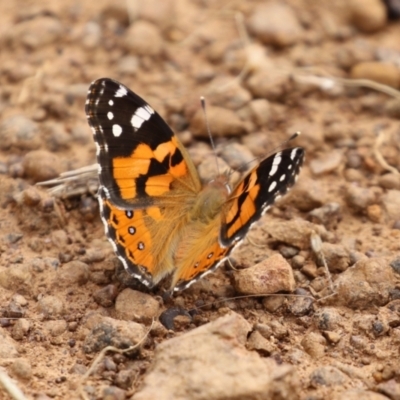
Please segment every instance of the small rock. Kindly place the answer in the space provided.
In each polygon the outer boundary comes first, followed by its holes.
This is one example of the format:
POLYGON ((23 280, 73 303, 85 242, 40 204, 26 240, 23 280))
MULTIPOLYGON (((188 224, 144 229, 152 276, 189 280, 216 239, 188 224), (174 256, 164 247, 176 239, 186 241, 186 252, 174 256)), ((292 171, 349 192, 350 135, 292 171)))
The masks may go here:
POLYGON ((325 307, 316 311, 314 315, 318 328, 323 331, 334 331, 340 329, 344 324, 344 320, 336 309, 332 307, 325 307))
POLYGON ((323 366, 316 369, 311 373, 310 378, 310 384, 312 387, 317 388, 322 385, 323 386, 331 386, 344 385, 348 380, 345 374, 338 369, 334 367, 330 366, 323 366))
POLYGON ((341 335, 335 332, 328 331, 324 331, 323 334, 323 335, 327 340, 328 342, 332 344, 336 344, 340 341, 341 337, 341 335))
POLYGON ((32 369, 31 364, 29 360, 25 358, 17 358, 13 363, 11 366, 11 369, 13 373, 14 374, 19 378, 26 380, 29 380, 32 376, 32 369))
POLYGON ((252 332, 248 340, 247 344, 247 348, 250 350, 255 350, 257 351, 264 356, 268 356, 275 351, 276 351, 277 347, 273 343, 268 340, 258 331, 253 331, 255 332, 252 332))
POLYGON ((324 256, 329 268, 330 272, 342 272, 346 270, 351 264, 350 257, 349 253, 345 247, 341 245, 328 243, 324 242, 321 251, 324 256))
POLYGON ((17 343, 11 338, 10 337, 6 330, 0 327, 0 359, 14 358, 18 356, 17 343))
POLYGON ((23 165, 24 171, 26 176, 30 178, 35 182, 45 181, 56 177, 62 172, 64 168, 60 161, 60 157, 55 154, 45 150, 35 150, 27 153, 23 160, 23 165))
POLYGON ((212 105, 216 105, 226 109, 237 110, 242 107, 249 103, 252 97, 248 90, 242 87, 241 83, 237 80, 233 81, 229 78, 223 78, 219 79, 213 79, 213 87, 217 88, 219 87, 223 87, 223 90, 216 89, 212 91, 207 96, 207 101, 212 105))
POLYGON ((68 149, 70 145, 71 141, 71 137, 67 132, 64 124, 56 122, 48 122, 44 125, 44 129, 46 134, 46 148, 52 152, 56 152, 64 149, 68 149))
POLYGON ((393 220, 399 219, 400 217, 400 190, 389 190, 381 197, 382 204, 387 213, 388 217, 393 220))
POLYGON ((16 291, 18 290, 22 292, 30 292, 32 283, 32 275, 29 266, 22 264, 18 264, 8 268, 0 268, 0 286, 6 289, 16 291))
POLYGON ((106 317, 99 317, 95 315, 87 319, 85 326, 88 331, 84 337, 83 349, 85 353, 96 353, 105 347, 110 345, 119 348, 124 349, 135 345, 143 339, 146 333, 146 328, 142 325, 132 321, 124 321, 106 317))
POLYGON ((360 31, 368 33, 377 31, 381 29, 386 25, 387 21, 387 15, 384 3, 379 0, 350 0, 347 4, 351 18, 353 23, 360 31))
POLYGON ((129 321, 145 322, 146 323, 150 322, 158 316, 160 306, 158 301, 152 296, 126 287, 116 298, 115 307, 117 318, 129 321))
POLYGON ((391 173, 387 173, 378 177, 378 181, 380 186, 385 189, 393 189, 400 190, 400 176, 399 174, 391 173))
POLYGON ((371 188, 362 188, 355 185, 347 185, 346 188, 345 197, 346 201, 350 207, 352 207, 357 211, 366 211, 368 206, 377 202, 377 196, 375 191, 371 188))
POLYGON ((314 175, 321 175, 337 171, 342 163, 343 161, 343 154, 341 150, 332 150, 329 154, 324 156, 324 157, 312 159, 309 164, 311 171, 314 175))
POLYGON ((371 61, 358 64, 353 67, 350 75, 352 79, 367 79, 383 84, 393 87, 397 89, 400 85, 400 69, 396 65, 389 63, 379 62, 375 62, 371 61))
POLYGON ((114 381, 116 385, 117 386, 122 389, 126 389, 125 390, 129 389, 133 382, 134 378, 134 372, 131 370, 124 369, 119 371, 118 372, 114 381))
POLYGON ((267 224, 263 225, 263 228, 273 239, 305 250, 310 248, 310 237, 313 232, 317 233, 323 240, 327 237, 327 232, 323 226, 310 223, 310 222, 298 219, 299 220, 283 221, 279 220, 279 221, 270 220, 267 224))
POLYGON ((314 332, 310 332, 303 337, 301 344, 304 349, 309 355, 315 359, 321 358, 325 353, 326 340, 323 336, 318 333, 314 332))
POLYGON ((327 227, 333 226, 337 225, 341 216, 341 207, 339 203, 335 202, 327 203, 321 207, 313 210, 309 213, 310 218, 311 216, 311 221, 318 224, 322 224, 327 227))
POLYGON ((103 389, 102 400, 126 400, 127 396, 127 395, 126 391, 115 386, 109 386, 103 389))
POLYGON ((17 149, 24 150, 33 150, 39 148, 41 143, 41 138, 37 124, 23 115, 14 115, 14 116, 4 119, 0 126, 0 135, 2 139, 0 143, 0 150, 13 150, 17 149))
POLYGON ((83 27, 82 42, 81 42, 84 48, 89 49, 93 49, 99 46, 101 41, 101 29, 100 25, 96 22, 92 21, 88 21, 83 27))
POLYGON ((325 201, 326 196, 326 192, 320 184, 316 180, 308 178, 303 176, 289 193, 282 201, 282 204, 291 204, 295 206, 298 210, 302 211, 307 212, 321 206, 325 201))
POLYGON ((400 274, 400 257, 395 258, 392 262, 391 260, 390 265, 397 274, 400 274))
POLYGON ((298 317, 310 314, 313 310, 313 303, 314 303, 313 299, 307 296, 304 297, 298 297, 290 299, 289 298, 288 305, 288 309, 294 316, 298 317))
POLYGON ((45 329, 49 332, 50 335, 54 337, 59 336, 64 333, 67 329, 67 322, 64 320, 53 320, 49 321, 45 321, 44 324, 45 329))
POLYGON ((244 294, 262 294, 275 293, 281 291, 293 291, 295 287, 295 282, 290 264, 279 254, 276 254, 249 268, 235 272, 234 275, 234 284, 237 291, 244 294))
POLYGON ((22 318, 18 320, 17 320, 14 325, 12 329, 11 336, 16 340, 22 340, 28 333, 30 328, 30 324, 29 320, 22 318))
POLYGON ((116 67, 117 71, 121 74, 130 75, 135 75, 138 73, 140 64, 139 63, 139 57, 130 55, 126 55, 128 56, 121 57, 118 61, 116 67))
POLYGON ((283 306, 286 301, 285 297, 283 296, 268 296, 263 298, 262 302, 263 306, 267 311, 271 313, 275 313, 279 308, 283 306))
POLYGON ((373 306, 381 306, 387 303, 390 298, 390 291, 394 285, 394 273, 388 262, 384 258, 361 259, 351 268, 340 274, 335 282, 336 289, 335 304, 338 306, 346 306, 355 309, 361 309, 373 306))
POLYGON ((160 315, 159 319, 161 323, 166 329, 171 330, 176 330, 177 328, 175 325, 175 319, 179 316, 184 316, 191 319, 190 313, 181 307, 172 307, 167 309, 160 315))
POLYGON ((301 26, 293 9, 286 4, 278 2, 269 2, 257 5, 248 20, 247 24, 249 31, 265 44, 279 47, 283 47, 294 44, 300 40, 303 32, 301 26), (285 20, 285 24, 281 22, 285 20))
POLYGON ((375 204, 374 204, 367 207, 366 213, 369 219, 373 222, 378 223, 381 221, 383 216, 383 211, 382 209, 379 205, 375 204))
POLYGON ((223 147, 219 155, 223 158, 232 169, 242 172, 248 170, 257 164, 254 155, 244 146, 238 143, 230 143, 223 147))
POLYGON ((129 27, 125 33, 124 44, 126 49, 132 53, 141 56, 158 56, 163 52, 164 42, 158 27, 151 23, 143 20, 138 20, 129 27))
POLYGON ((89 277, 89 267, 86 263, 79 261, 75 260, 67 263, 57 270, 57 275, 54 284, 61 287, 69 287, 73 285, 84 285, 88 281, 89 277))
MULTIPOLYGON (((287 72, 277 69, 272 68, 268 70, 262 69, 252 74, 246 82, 248 88, 255 98, 261 98, 272 101, 281 101, 285 96, 289 89, 290 76, 287 72)), ((210 126, 214 126, 211 123, 210 126)))
MULTIPOLYGON (((235 112, 225 108, 214 106, 209 106, 207 109, 207 113, 208 123, 212 130, 213 137, 228 136, 235 136, 240 135, 246 132, 246 128, 244 122, 240 120, 235 112)), ((195 137, 208 138, 208 133, 203 111, 199 108, 190 121, 190 130, 195 137)))
POLYGON ((54 318, 60 315, 64 312, 64 303, 58 298, 54 296, 48 295, 44 296, 39 300, 38 305, 38 310, 48 318, 54 318))
POLYGON ((250 112, 253 121, 257 126, 262 127, 267 125, 271 117, 271 107, 269 102, 265 99, 255 99, 250 101, 248 105, 250 112))
POLYGON ((118 291, 116 286, 112 284, 110 284, 100 289, 93 293, 93 297, 96 302, 100 305, 104 307, 110 307, 113 305, 116 298, 118 294, 118 291))

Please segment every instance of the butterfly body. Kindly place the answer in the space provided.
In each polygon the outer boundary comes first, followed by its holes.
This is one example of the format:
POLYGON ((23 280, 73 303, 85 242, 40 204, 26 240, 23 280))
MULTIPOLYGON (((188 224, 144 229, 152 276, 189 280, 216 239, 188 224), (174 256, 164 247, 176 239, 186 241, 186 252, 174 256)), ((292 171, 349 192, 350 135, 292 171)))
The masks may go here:
POLYGON ((145 101, 118 82, 105 78, 93 82, 89 89, 86 110, 89 123, 92 128, 97 149, 100 182, 99 197, 100 210, 106 233, 117 254, 127 270, 150 288, 171 274, 171 290, 183 289, 217 267, 243 238, 252 224, 265 212, 277 197, 285 193, 294 182, 300 168, 304 153, 301 148, 287 149, 263 160, 231 191, 227 177, 222 175, 202 186, 196 169, 185 148, 163 120, 145 101))

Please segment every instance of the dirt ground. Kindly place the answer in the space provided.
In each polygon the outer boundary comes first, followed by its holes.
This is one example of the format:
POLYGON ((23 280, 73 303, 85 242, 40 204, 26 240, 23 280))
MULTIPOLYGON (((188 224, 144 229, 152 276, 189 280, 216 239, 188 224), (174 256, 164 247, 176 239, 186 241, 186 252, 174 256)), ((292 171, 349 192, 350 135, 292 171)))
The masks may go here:
MULTIPOLYGON (((172 1, 34 1, 0 1, 0 337, 0 370, 30 399, 314 399, 400 399, 400 132, 398 120, 400 116, 400 2, 373 0, 172 1), (166 119, 188 149, 205 181, 215 175, 214 156, 203 127, 199 98, 205 96, 209 109, 209 120, 220 162, 237 169, 271 153, 297 130, 302 133, 293 143, 306 149, 306 160, 295 188, 255 225, 243 245, 234 252, 230 262, 171 299, 163 299, 163 285, 149 292, 124 272, 105 236, 95 196, 97 185, 96 175, 54 196, 36 183, 57 177, 60 173, 95 164, 95 147, 83 108, 89 83, 102 77, 117 79, 142 96, 166 119), (260 296, 282 278, 272 274, 262 291, 241 289, 244 270, 269 265, 275 267, 291 265, 286 284, 294 277, 290 292, 299 296, 260 296), (86 376, 100 350, 110 344, 122 349, 137 344, 138 348, 126 354, 107 352, 86 376), (333 296, 327 276, 323 261, 327 261, 333 284, 333 296), (249 292, 257 296, 238 298, 249 292)), ((0 398, 26 398, 10 394, 10 390, 0 389, 0 398)), ((245 278, 258 280, 252 271, 245 278)))

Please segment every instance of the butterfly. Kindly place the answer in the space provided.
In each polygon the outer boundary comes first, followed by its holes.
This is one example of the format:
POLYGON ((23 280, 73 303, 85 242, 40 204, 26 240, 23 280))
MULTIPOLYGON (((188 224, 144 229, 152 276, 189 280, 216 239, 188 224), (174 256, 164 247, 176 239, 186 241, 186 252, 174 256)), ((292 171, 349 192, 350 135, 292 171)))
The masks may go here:
POLYGON ((152 287, 170 275, 170 291, 182 290, 219 266, 242 240, 252 225, 264 214, 277 198, 286 193, 298 176, 304 157, 304 150, 299 147, 286 149, 264 159, 254 168, 231 190, 227 175, 221 175, 203 185, 188 152, 164 120, 143 99, 119 82, 106 78, 95 80, 89 87, 85 108, 88 121, 94 135, 100 184, 98 196, 101 216, 107 236, 115 252, 128 272, 148 287, 152 287))

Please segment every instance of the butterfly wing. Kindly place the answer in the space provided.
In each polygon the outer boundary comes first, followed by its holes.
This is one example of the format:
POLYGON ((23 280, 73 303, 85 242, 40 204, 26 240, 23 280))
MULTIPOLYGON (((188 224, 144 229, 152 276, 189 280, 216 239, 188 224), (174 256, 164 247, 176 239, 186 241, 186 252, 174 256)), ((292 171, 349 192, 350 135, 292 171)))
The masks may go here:
POLYGON ((243 238, 252 224, 262 216, 274 202, 277 198, 285 194, 290 187, 294 184, 300 170, 304 157, 304 150, 301 148, 289 148, 275 154, 265 159, 256 167, 248 173, 242 181, 236 187, 231 194, 224 211, 224 217, 220 233, 220 242, 223 247, 228 247, 233 245, 243 238))
POLYGON ((95 81, 90 85, 85 108, 89 124, 92 129, 96 145, 100 184, 104 189, 104 195, 116 206, 127 209, 140 208, 161 204, 166 205, 170 197, 175 198, 197 192, 202 188, 195 168, 181 143, 163 119, 141 98, 125 86, 116 81, 106 78, 95 81), (174 188, 175 192, 171 193, 174 188))
POLYGON ((195 168, 185 149, 163 119, 140 97, 118 82, 105 78, 93 82, 89 88, 86 104, 86 114, 94 135, 97 151, 100 184, 99 201, 102 220, 109 240, 125 268, 134 276, 148 286, 152 286, 174 270, 173 258, 174 240, 182 225, 191 201, 202 188, 195 168))

